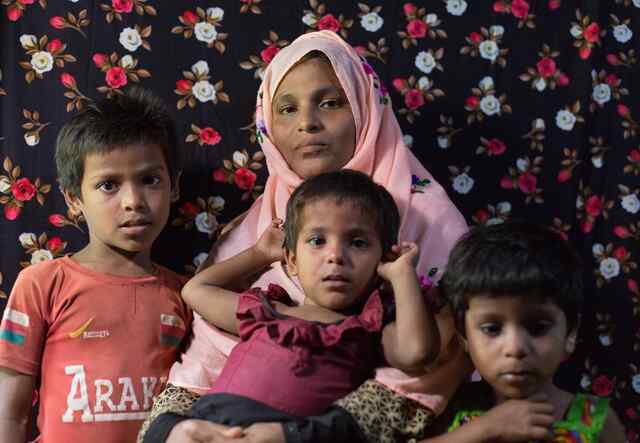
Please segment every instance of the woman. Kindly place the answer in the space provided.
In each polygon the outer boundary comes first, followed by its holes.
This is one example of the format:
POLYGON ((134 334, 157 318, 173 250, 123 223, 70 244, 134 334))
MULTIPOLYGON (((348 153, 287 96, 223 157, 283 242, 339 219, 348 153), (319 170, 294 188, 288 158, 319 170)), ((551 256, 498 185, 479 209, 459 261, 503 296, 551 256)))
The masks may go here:
MULTIPOLYGON (((418 274, 437 278, 456 239, 467 229, 464 219, 441 188, 405 145, 386 90, 371 68, 352 47, 333 32, 321 31, 303 35, 278 53, 266 70, 258 95, 256 114, 258 138, 265 154, 269 174, 264 193, 251 207, 243 221, 213 245, 208 262, 223 260, 253 245, 274 218, 284 219, 286 203, 293 189, 306 177, 341 168, 355 169, 366 173, 393 195, 401 215, 399 240, 419 243, 421 254, 417 267, 418 274), (427 179, 429 184, 422 190, 411 189, 413 178, 427 179)), ((418 434, 428 424, 433 412, 441 410, 469 368, 453 334, 454 329, 450 313, 442 313, 438 318, 443 343, 439 364, 423 377, 411 379, 397 370, 386 368, 377 371, 376 381, 370 381, 338 404, 351 413, 370 440, 392 441, 394 433, 418 434), (380 417, 376 410, 382 404, 394 416, 380 417)), ((193 327, 193 339, 181 362, 175 364, 171 371, 167 388, 156 400, 152 414, 141 430, 140 441, 149 423, 162 412, 184 413, 195 399, 211 387, 237 338, 217 330, 196 316, 193 327)), ((275 263, 256 278, 248 278, 244 285, 264 287, 270 283, 277 283, 285 288, 293 298, 302 301, 302 292, 295 278, 290 277, 280 263, 275 263)))

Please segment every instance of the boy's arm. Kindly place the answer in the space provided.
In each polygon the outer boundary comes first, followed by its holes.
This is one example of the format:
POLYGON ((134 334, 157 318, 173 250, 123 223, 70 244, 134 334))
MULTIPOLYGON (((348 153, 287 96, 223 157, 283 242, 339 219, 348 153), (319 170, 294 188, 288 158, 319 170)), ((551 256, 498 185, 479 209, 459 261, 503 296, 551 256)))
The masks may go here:
POLYGON ((32 405, 34 385, 34 376, 23 374, 8 368, 0 368, 0 406, 0 441, 10 443, 23 443, 27 441, 28 431, 32 405))
POLYGON ((418 248, 416 244, 406 242, 399 246, 394 246, 393 252, 400 255, 397 259, 391 262, 381 263, 378 268, 378 273, 392 284, 396 306, 396 320, 384 327, 382 341, 385 358, 390 365, 409 373, 422 373, 425 366, 435 360, 439 352, 440 344, 440 337, 436 321, 423 296, 415 269, 415 262, 418 256, 418 248))
POLYGON ((182 290, 182 296, 186 303, 205 319, 222 329, 230 332, 237 333, 236 313, 238 300, 238 293, 232 290, 236 287, 238 281, 242 281, 248 274, 254 274, 282 257, 282 241, 283 235, 277 220, 263 234, 255 245, 228 259, 214 264, 202 270, 186 283, 182 290))
POLYGON ((626 439, 624 428, 616 414, 609 406, 609 409, 599 439, 599 443, 624 443, 626 439))

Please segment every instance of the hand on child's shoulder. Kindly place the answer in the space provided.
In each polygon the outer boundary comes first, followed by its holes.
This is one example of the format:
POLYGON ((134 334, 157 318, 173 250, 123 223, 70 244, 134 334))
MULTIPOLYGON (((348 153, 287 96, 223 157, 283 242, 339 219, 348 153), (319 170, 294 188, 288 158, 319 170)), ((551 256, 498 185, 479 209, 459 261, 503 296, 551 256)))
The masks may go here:
POLYGON ((401 274, 408 271, 414 271, 419 257, 419 249, 416 243, 410 242, 402 242, 402 243, 394 245, 379 264, 377 270, 380 276, 389 281, 401 274))
POLYGON ((283 245, 285 236, 283 228, 283 222, 279 219, 274 219, 268 228, 263 233, 258 240, 255 247, 258 252, 268 258, 269 262, 271 263, 282 260, 284 257, 283 245))
POLYGON ((545 394, 539 394, 526 399, 508 400, 492 408, 482 417, 491 433, 496 432, 497 442, 504 443, 524 442, 532 440, 545 440, 553 437, 552 426, 554 419, 554 408, 545 394))

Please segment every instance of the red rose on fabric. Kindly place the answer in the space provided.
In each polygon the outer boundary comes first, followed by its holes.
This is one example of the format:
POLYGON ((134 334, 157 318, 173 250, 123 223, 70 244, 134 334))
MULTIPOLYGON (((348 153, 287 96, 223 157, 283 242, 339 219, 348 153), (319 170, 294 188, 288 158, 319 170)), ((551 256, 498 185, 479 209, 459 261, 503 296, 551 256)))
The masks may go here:
POLYGON ((469 38, 471 42, 477 45, 483 41, 483 38, 481 34, 477 32, 471 32, 473 33, 469 34, 469 38))
POLYGON ((504 3, 502 1, 498 1, 493 4, 493 11, 497 13, 501 13, 505 11, 506 8, 504 3))
POLYGON ((543 77, 547 78, 551 76, 555 73, 556 69, 556 63, 551 57, 545 57, 538 61, 536 66, 539 74, 543 77))
POLYGON ((480 209, 475 212, 474 217, 478 222, 479 223, 483 223, 487 220, 489 219, 489 212, 483 209, 480 209))
POLYGON ((336 32, 340 29, 340 22, 331 14, 327 14, 321 18, 318 22, 318 29, 323 30, 328 30, 336 32))
POLYGON ((192 89, 192 82, 188 80, 183 79, 181 80, 176 81, 176 89, 181 92, 187 93, 191 91, 192 89))
MULTIPOLYGON (((22 9, 19 8, 14 5, 10 5, 7 9, 6 13, 7 17, 9 20, 14 22, 18 20, 22 15, 23 13, 22 9)), ((5 216, 6 214, 6 209, 5 211, 5 216)))
POLYGON ((97 68, 101 68, 108 60, 108 59, 107 55, 101 53, 97 53, 93 55, 92 59, 97 68))
POLYGON ((20 3, 24 5, 32 4, 36 1, 34 0, 18 0, 18 3, 20 3))
POLYGON ((212 145, 216 145, 221 141, 221 137, 218 131, 210 127, 206 127, 201 130, 199 135, 200 140, 205 144, 212 145))
POLYGON ((629 231, 626 227, 618 225, 619 226, 615 226, 613 231, 616 236, 620 238, 624 239, 629 237, 629 231))
POLYGON ((630 291, 634 293, 638 293, 639 289, 638 285, 636 281, 632 279, 628 279, 627 282, 627 286, 630 291))
POLYGON ((217 168, 219 169, 214 170, 212 176, 213 174, 213 180, 217 182, 226 182, 227 178, 227 175, 225 169, 221 168, 217 168))
POLYGON ((579 56, 580 58, 585 60, 588 59, 591 54, 592 50, 591 48, 587 46, 584 46, 579 49, 579 56))
POLYGON ((186 25, 187 24, 189 25, 193 25, 198 22, 198 16, 190 10, 183 11, 182 18, 186 25))
POLYGON ((417 8, 414 4, 410 3, 406 3, 403 5, 403 9, 406 16, 414 15, 416 13, 417 9, 417 8))
POLYGON ((62 48, 63 44, 60 39, 55 39, 53 40, 47 44, 47 51, 52 54, 57 52, 62 48))
POLYGON ((71 89, 76 87, 76 81, 74 77, 70 74, 66 73, 62 73, 60 77, 61 83, 66 87, 71 89))
POLYGON ((512 13, 516 18, 523 19, 528 16, 529 8, 529 4, 524 0, 514 0, 511 5, 511 9, 512 13))
POLYGON ((398 78, 397 78, 392 81, 393 88, 394 87, 396 90, 401 91, 407 88, 407 84, 406 80, 398 78))
POLYGON ((32 199, 35 195, 37 190, 35 186, 31 183, 29 179, 25 177, 17 180, 11 185, 11 190, 13 195, 16 200, 21 201, 27 201, 32 199))
POLYGON ((617 107, 617 111, 620 116, 624 118, 625 117, 629 115, 630 111, 628 107, 622 104, 619 104, 617 107))
POLYGON ((588 220, 584 220, 581 224, 580 227, 581 231, 586 234, 587 234, 591 232, 593 228, 593 224, 592 222, 588 220))
POLYGON ((558 78, 558 84, 561 86, 567 86, 570 82, 570 80, 568 76, 562 73, 561 73, 558 78))
POLYGON ((498 139, 495 138, 488 141, 487 148, 488 152, 492 154, 493 155, 499 155, 503 154, 506 150, 506 146, 505 143, 498 139))
POLYGON ((63 29, 65 25, 65 21, 63 17, 59 16, 53 16, 49 21, 50 24, 53 28, 58 29, 63 29))
POLYGON ((263 61, 267 64, 271 62, 271 61, 280 50, 281 49, 274 45, 271 45, 261 51, 260 55, 263 61))
POLYGON ((53 225, 57 227, 61 227, 65 225, 65 217, 59 214, 50 214, 48 218, 49 222, 53 225))
POLYGON ((585 40, 591 43, 593 43, 598 42, 600 38, 599 34, 600 30, 599 26, 597 22, 593 22, 584 29, 583 34, 585 40))
POLYGON ((246 190, 252 189, 255 183, 257 177, 255 173, 246 168, 240 168, 235 171, 234 176, 236 185, 241 189, 246 190))
POLYGON ((594 195, 588 198, 585 204, 585 209, 588 214, 594 217, 596 217, 601 213, 602 209, 602 201, 599 197, 594 195))
POLYGON ((627 250, 622 246, 620 246, 613 251, 613 256, 620 261, 624 260, 627 254, 627 250))
POLYGON ((513 182, 511 178, 507 176, 505 176, 501 178, 500 183, 500 187, 504 189, 512 189, 513 187, 513 182))
POLYGON ((188 202, 186 202, 181 206, 180 211, 181 213, 190 218, 195 218, 200 211, 198 207, 192 203, 188 202))
POLYGON ((611 86, 615 86, 618 82, 619 79, 618 78, 615 74, 608 74, 605 79, 606 83, 611 86))
POLYGON ((22 209, 18 206, 10 204, 6 204, 4 208, 4 214, 6 219, 9 220, 15 220, 20 214, 22 209))
POLYGON ((112 4, 113 8, 116 12, 122 13, 122 12, 126 13, 130 13, 132 11, 133 7, 133 0, 112 0, 112 4))
POLYGON ((550 0, 548 4, 549 9, 554 10, 558 9, 561 5, 561 0, 550 0))
POLYGON ((640 150, 638 149, 634 149, 630 151, 630 153, 629 157, 632 162, 640 162, 640 150))
POLYGON ((106 73, 106 83, 112 88, 117 89, 127 84, 128 80, 127 79, 126 73, 124 69, 118 66, 109 69, 106 73))
POLYGON ((420 107, 424 104, 424 98, 422 94, 419 90, 415 89, 410 89, 404 96, 405 104, 409 109, 414 110, 420 107))
POLYGON ((410 37, 415 38, 424 38, 428 30, 428 26, 423 20, 415 19, 410 21, 407 25, 406 30, 410 37))
POLYGON ((606 57, 607 62, 612 65, 614 66, 618 66, 620 63, 620 59, 614 54, 608 54, 606 57))
POLYGON ((601 375, 594 379, 592 385, 592 390, 594 394, 601 397, 605 397, 611 394, 613 390, 613 384, 605 375, 601 375))
POLYGON ((526 194, 530 194, 534 193, 536 189, 537 179, 534 175, 528 172, 526 172, 518 177, 518 186, 521 191, 526 194))
POLYGON ((54 252, 59 250, 62 246, 63 242, 60 237, 52 237, 52 238, 48 240, 46 244, 46 248, 50 251, 54 252))
POLYGON ((475 96, 469 96, 465 101, 465 107, 469 109, 474 109, 478 107, 480 102, 480 100, 475 96))
POLYGON ((568 181, 572 176, 572 174, 570 170, 568 169, 562 169, 558 174, 557 181, 561 183, 568 181))

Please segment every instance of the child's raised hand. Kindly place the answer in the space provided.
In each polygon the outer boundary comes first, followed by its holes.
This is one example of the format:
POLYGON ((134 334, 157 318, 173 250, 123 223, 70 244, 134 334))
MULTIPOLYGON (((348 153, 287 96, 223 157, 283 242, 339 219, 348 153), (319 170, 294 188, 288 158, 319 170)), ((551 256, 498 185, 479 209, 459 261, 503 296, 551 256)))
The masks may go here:
POLYGON ((486 420, 491 420, 492 424, 488 427, 490 435, 495 435, 495 442, 506 443, 528 442, 532 440, 545 440, 553 438, 552 427, 554 420, 553 414, 554 410, 553 405, 548 401, 548 397, 544 394, 538 394, 527 399, 515 400, 509 400, 504 402, 488 411, 481 419, 486 420))
POLYGON ((256 251, 263 255, 268 262, 271 263, 282 260, 284 256, 283 244, 284 240, 283 221, 280 219, 274 219, 271 224, 263 233, 258 240, 254 247, 256 251))
POLYGON ((418 261, 419 249, 416 243, 410 242, 402 242, 402 243, 394 245, 378 265, 377 270, 378 274, 386 280, 391 281, 398 276, 408 271, 415 272, 415 267, 418 261))

